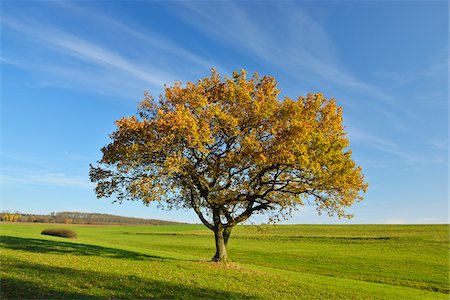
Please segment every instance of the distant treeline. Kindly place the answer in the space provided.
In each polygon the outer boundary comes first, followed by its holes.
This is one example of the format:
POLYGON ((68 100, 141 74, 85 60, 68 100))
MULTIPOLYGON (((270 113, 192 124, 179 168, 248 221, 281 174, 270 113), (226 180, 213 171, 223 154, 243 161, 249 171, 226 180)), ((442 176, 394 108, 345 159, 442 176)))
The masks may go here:
POLYGON ((29 214, 5 212, 1 212, 0 215, 0 221, 17 222, 51 223, 78 224, 135 224, 160 225, 181 224, 176 222, 152 219, 133 218, 113 215, 96 213, 72 212, 54 212, 48 215, 29 214))

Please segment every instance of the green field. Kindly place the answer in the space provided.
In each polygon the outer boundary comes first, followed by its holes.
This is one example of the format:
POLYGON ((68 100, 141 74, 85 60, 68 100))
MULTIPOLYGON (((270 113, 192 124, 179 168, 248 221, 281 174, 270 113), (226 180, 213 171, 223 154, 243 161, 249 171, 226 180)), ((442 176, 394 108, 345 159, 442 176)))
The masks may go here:
POLYGON ((153 226, 94 226, 2 223, 1 227, 1 299, 18 298, 95 298, 257 299, 449 299, 449 225, 360 225, 348 226, 324 225, 244 226, 237 227, 232 234, 228 247, 231 264, 223 265, 208 262, 214 253, 213 233, 199 225, 153 226), (41 229, 59 226, 77 231, 78 239, 74 240, 40 235, 41 229))

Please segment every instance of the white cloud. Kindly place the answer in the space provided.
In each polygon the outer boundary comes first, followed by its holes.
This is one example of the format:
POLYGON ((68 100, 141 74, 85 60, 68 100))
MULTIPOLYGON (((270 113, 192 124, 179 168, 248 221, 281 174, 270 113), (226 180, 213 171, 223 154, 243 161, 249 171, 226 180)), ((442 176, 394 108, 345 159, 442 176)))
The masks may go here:
POLYGON ((211 5, 201 4, 194 2, 184 2, 185 8, 196 14, 198 18, 181 14, 187 21, 206 33, 211 37, 232 45, 236 47, 240 47, 256 55, 267 63, 301 81, 315 79, 322 79, 329 83, 353 90, 359 93, 395 106, 395 98, 375 86, 362 81, 344 70, 335 53, 334 43, 320 24, 292 3, 283 1, 283 5, 275 5, 269 2, 270 8, 274 15, 283 16, 275 20, 263 17, 253 10, 251 14, 240 8, 237 4, 228 2, 211 5))
POLYGON ((348 131, 349 139, 353 142, 361 143, 388 153, 395 155, 404 159, 409 160, 413 159, 412 155, 408 153, 403 151, 398 143, 392 141, 386 138, 382 138, 357 129, 356 126, 352 126, 352 129, 348 131))
POLYGON ((434 140, 430 142, 430 145, 434 148, 440 150, 448 150, 448 139, 444 139, 440 140, 434 140))
POLYGON ((46 27, 36 23, 27 24, 24 22, 19 22, 7 18, 3 18, 2 23, 13 29, 21 32, 35 39, 60 52, 94 64, 116 68, 127 73, 131 76, 148 83, 152 85, 162 86, 170 77, 159 70, 151 69, 143 69, 142 67, 120 55, 93 43, 76 37, 55 29, 46 27))
POLYGON ((34 82, 29 84, 34 87, 56 87, 86 91, 104 95, 110 95, 129 100, 136 100, 135 97, 142 96, 145 88, 147 88, 147 84, 139 80, 131 80, 130 77, 122 72, 114 72, 107 68, 98 68, 80 69, 75 66, 73 67, 69 64, 62 66, 57 64, 44 62, 33 62, 29 61, 25 63, 9 59, 1 59, 4 63, 15 65, 31 72, 39 70, 39 75, 34 82))
POLYGON ((402 85, 420 81, 427 79, 436 79, 443 78, 448 72, 448 59, 447 55, 448 49, 441 49, 442 54, 438 55, 435 61, 425 68, 419 71, 403 72, 385 70, 383 71, 377 71, 373 73, 374 77, 390 82, 392 84, 391 89, 397 88, 402 85))
POLYGON ((146 48, 158 49, 159 52, 169 53, 174 56, 178 57, 184 61, 188 61, 208 68, 219 65, 215 62, 211 61, 176 44, 175 42, 164 36, 147 28, 138 27, 135 23, 131 26, 127 26, 124 22, 120 22, 116 19, 108 16, 102 12, 102 14, 92 9, 85 9, 81 6, 73 3, 63 2, 58 2, 57 4, 64 8, 72 11, 78 15, 82 15, 90 20, 94 20, 99 23, 100 23, 105 27, 112 28, 116 31, 121 31, 138 39, 142 44, 146 48))
POLYGON ((80 20, 88 20, 102 30, 113 31, 122 37, 123 42, 131 45, 121 50, 125 53, 120 53, 120 48, 110 44, 102 45, 100 40, 93 41, 57 27, 45 25, 37 19, 17 16, 13 18, 4 16, 1 21, 3 27, 13 30, 37 45, 51 50, 57 54, 48 59, 40 57, 41 53, 34 55, 4 51, 1 58, 1 62, 25 69, 37 75, 35 81, 39 87, 46 86, 54 86, 69 88, 134 99, 137 95, 142 95, 145 90, 152 89, 156 92, 161 92, 164 84, 171 84, 176 80, 184 80, 187 75, 191 76, 200 70, 204 71, 214 67, 221 69, 218 64, 202 57, 185 49, 166 37, 147 29, 133 28, 95 11, 89 11, 72 4, 55 3, 66 9, 72 10, 72 14, 79 14, 80 20))
POLYGON ((10 185, 8 184, 16 185, 18 184, 23 186, 36 185, 43 185, 58 186, 72 188, 92 189, 94 184, 91 184, 86 176, 78 176, 68 175, 61 172, 53 172, 45 170, 37 171, 39 170, 15 169, 9 169, 7 170, 3 170, 0 176, 0 184, 3 185, 10 185))

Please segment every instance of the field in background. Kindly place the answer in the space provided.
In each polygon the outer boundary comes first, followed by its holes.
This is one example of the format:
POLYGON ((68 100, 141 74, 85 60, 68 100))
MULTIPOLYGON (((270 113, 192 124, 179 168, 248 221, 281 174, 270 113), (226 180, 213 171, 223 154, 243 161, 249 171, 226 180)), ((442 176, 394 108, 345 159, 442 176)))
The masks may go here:
POLYGON ((214 253, 213 234, 202 225, 146 226, 100 226, 45 224, 24 224, 2 223, 0 243, 1 257, 1 298, 148 298, 275 299, 315 299, 319 298, 372 299, 400 298, 405 299, 449 299, 449 225, 297 225, 275 226, 240 226, 233 231, 228 248, 232 265, 222 266, 208 262, 214 253), (41 230, 52 227, 59 228, 69 228, 77 232, 79 238, 75 240, 40 235, 41 230))

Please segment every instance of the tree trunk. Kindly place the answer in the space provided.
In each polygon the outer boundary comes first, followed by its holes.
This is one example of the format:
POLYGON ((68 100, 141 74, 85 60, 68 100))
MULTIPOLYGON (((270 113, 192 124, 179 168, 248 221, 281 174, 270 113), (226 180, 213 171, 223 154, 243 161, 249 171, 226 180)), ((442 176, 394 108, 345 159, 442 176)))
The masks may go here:
POLYGON ((225 230, 222 226, 214 228, 214 231, 216 248, 216 252, 213 258, 212 257, 212 261, 219 262, 228 262, 227 248, 226 248, 231 231, 230 227, 225 228, 225 230))

